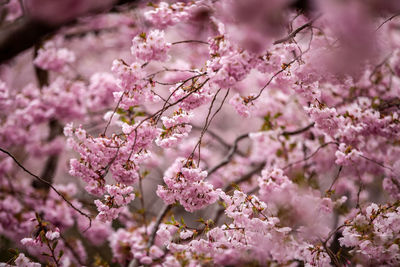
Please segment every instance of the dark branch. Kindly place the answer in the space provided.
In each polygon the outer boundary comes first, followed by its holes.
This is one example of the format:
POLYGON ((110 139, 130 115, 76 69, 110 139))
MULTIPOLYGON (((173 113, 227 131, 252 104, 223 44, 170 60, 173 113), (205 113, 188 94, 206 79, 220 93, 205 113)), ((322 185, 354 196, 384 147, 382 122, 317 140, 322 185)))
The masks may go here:
POLYGON ((83 212, 76 207, 61 193, 50 183, 44 179, 34 174, 23 166, 11 153, 1 148, 0 147, 0 151, 6 154, 13 159, 13 160, 23 171, 27 173, 31 176, 45 184, 57 193, 68 205, 80 214, 88 218, 89 220, 89 227, 87 228, 88 230, 91 226, 92 221, 89 215, 83 212))
POLYGON ((299 27, 292 32, 287 36, 281 39, 277 40, 273 43, 274 45, 282 43, 290 40, 295 37, 298 33, 307 28, 311 26, 312 26, 313 22, 322 16, 321 14, 320 14, 305 24, 299 27))
POLYGON ((239 142, 249 136, 248 132, 247 134, 244 134, 236 138, 233 145, 232 145, 230 150, 224 160, 209 170, 207 171, 209 176, 219 169, 220 168, 228 164, 232 159, 237 149, 238 145, 239 142))
POLYGON ((0 31, 0 64, 7 60, 11 59, 20 53, 27 49, 32 47, 47 35, 55 32, 57 28, 45 24, 28 18, 23 18, 16 21, 12 24, 8 26, 0 31))
MULTIPOLYGON (((76 22, 76 18, 57 25, 49 25, 44 22, 41 22, 32 18, 24 17, 0 29, 0 63, 2 63, 13 58, 22 52, 32 47, 36 44, 43 38, 46 36, 54 33, 61 28, 65 26, 71 25, 76 22)), ((120 0, 115 3, 113 9, 124 4, 135 2, 139 0, 120 0)), ((106 10, 91 10, 85 14, 81 14, 82 16, 104 12, 106 10)))
POLYGON ((285 131, 281 133, 281 135, 286 136, 295 135, 305 132, 313 127, 314 127, 315 123, 316 122, 313 122, 308 125, 304 127, 294 131, 285 131))
POLYGON ((258 173, 264 168, 266 163, 265 162, 258 165, 253 169, 243 175, 238 179, 223 188, 223 191, 226 192, 232 189, 233 189, 234 185, 238 185, 243 182, 248 181, 254 175, 258 173))
POLYGON ((385 20, 377 27, 376 31, 377 31, 385 24, 398 16, 400 16, 400 13, 399 13, 392 15, 392 16, 385 20))
MULTIPOLYGON (((53 176, 54 176, 57 169, 58 162, 59 158, 58 154, 54 155, 50 155, 47 159, 40 177, 41 177, 49 183, 51 184, 53 181, 53 176)), ((50 133, 47 141, 50 142, 54 140, 57 136, 61 135, 63 131, 63 127, 62 126, 57 120, 54 119, 49 122, 49 125, 50 133)), ((49 188, 47 184, 43 183, 41 183, 37 180, 33 181, 33 186, 37 188, 42 188, 47 189, 49 188)))

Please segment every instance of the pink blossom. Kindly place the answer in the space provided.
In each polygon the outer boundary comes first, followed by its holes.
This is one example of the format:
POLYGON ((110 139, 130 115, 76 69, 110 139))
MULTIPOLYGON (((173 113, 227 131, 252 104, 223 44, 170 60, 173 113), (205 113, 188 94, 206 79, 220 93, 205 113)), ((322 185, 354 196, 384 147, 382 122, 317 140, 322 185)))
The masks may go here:
POLYGON ((161 118, 162 122, 163 122, 164 128, 159 137, 155 140, 156 144, 164 148, 168 148, 173 146, 180 142, 183 138, 187 137, 191 130, 192 126, 188 124, 193 116, 193 114, 182 110, 175 111, 171 118, 165 116, 161 118))
POLYGON ((158 30, 154 30, 146 34, 145 33, 135 37, 132 41, 131 53, 139 60, 146 62, 153 60, 162 61, 167 61, 168 57, 167 53, 171 45, 171 44, 165 41, 164 32, 158 30))
POLYGON ((21 252, 15 260, 15 264, 18 266, 23 267, 40 267, 41 265, 42 264, 33 262, 22 253, 21 252))
POLYGON ((247 97, 243 97, 238 94, 235 94, 231 99, 229 102, 235 109, 238 114, 245 118, 250 117, 254 112, 256 109, 256 104, 252 100, 255 96, 256 95, 251 95, 247 97))
POLYGON ((111 185, 106 185, 105 188, 109 195, 105 195, 103 203, 99 200, 95 200, 95 203, 99 212, 97 216, 98 220, 104 222, 111 221, 117 218, 119 214, 122 210, 122 207, 127 205, 134 200, 135 196, 133 192, 133 187, 129 186, 123 187, 125 186, 111 185))
POLYGON ((47 231, 46 233, 46 237, 48 240, 52 240, 57 239, 60 237, 60 234, 58 229, 55 230, 57 231, 47 231))
POLYGON ((335 163, 339 165, 345 165, 343 166, 354 164, 358 157, 362 155, 362 152, 358 151, 358 150, 346 145, 347 144, 341 143, 339 146, 339 150, 335 152, 336 159, 335 163))
POLYGON ((218 197, 217 193, 213 190, 213 186, 203 180, 207 175, 207 171, 202 171, 194 165, 193 161, 178 158, 170 168, 166 171, 163 179, 167 186, 168 187, 163 187, 159 186, 157 190, 157 195, 164 200, 167 204, 171 204, 177 200, 187 211, 192 212, 198 209, 200 209, 215 202, 218 197))
POLYGON ((57 48, 54 42, 46 42, 43 48, 38 49, 38 54, 34 61, 35 65, 45 70, 49 70, 53 71, 60 72, 64 70, 68 64, 72 63, 76 60, 75 55, 73 52, 65 48, 57 48))

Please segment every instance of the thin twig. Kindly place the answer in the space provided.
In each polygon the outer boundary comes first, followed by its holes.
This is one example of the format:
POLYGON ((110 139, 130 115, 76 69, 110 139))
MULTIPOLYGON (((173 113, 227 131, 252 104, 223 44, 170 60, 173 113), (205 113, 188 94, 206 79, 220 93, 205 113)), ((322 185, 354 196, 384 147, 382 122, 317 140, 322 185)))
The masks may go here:
POLYGON ((241 135, 235 139, 234 144, 232 145, 230 150, 226 156, 223 161, 222 161, 218 164, 209 170, 207 171, 209 176, 219 169, 220 168, 228 164, 232 159, 237 149, 238 145, 239 142, 244 139, 249 137, 249 134, 247 133, 242 135, 241 135))
POLYGON ((343 166, 340 166, 338 170, 337 174, 334 179, 328 190, 329 193, 331 191, 333 186, 336 182, 339 177, 341 172, 343 168, 343 166))
MULTIPOLYGON (((207 118, 206 123, 204 128, 201 134, 197 145, 196 146, 198 145, 198 165, 200 165, 200 152, 201 142, 203 137, 205 133, 209 127, 211 123, 215 117, 219 112, 222 108, 228 95, 229 95, 230 89, 228 89, 219 107, 218 108, 214 113, 208 121, 208 115, 207 118)), ((210 106, 210 112, 211 110, 212 106, 211 108, 210 106)), ((219 90, 218 91, 219 93, 219 90)))
POLYGON ((320 147, 319 147, 311 154, 303 159, 290 163, 281 169, 284 170, 290 167, 299 163, 304 162, 313 157, 319 152, 319 150, 329 145, 334 144, 337 146, 339 146, 340 145, 336 142, 333 141, 322 144, 320 147))
POLYGON ((182 41, 179 41, 171 43, 173 45, 187 43, 194 43, 205 44, 209 45, 207 44, 210 44, 204 41, 198 40, 186 40, 182 41))
MULTIPOLYGON (((148 249, 153 245, 155 240, 156 234, 161 223, 164 218, 172 207, 172 205, 164 205, 162 209, 160 211, 157 217, 151 233, 150 236, 149 240, 147 244, 147 249, 148 249)), ((137 259, 132 259, 134 260, 131 260, 128 266, 129 267, 134 267, 138 265, 138 263, 137 259)))
MULTIPOLYGON (((227 149, 230 149, 231 146, 226 142, 225 141, 223 138, 213 131, 209 129, 206 133, 208 134, 221 144, 221 145, 227 149)), ((203 130, 203 127, 198 126, 194 125, 192 125, 192 127, 194 130, 201 131, 203 130)))
POLYGON ((379 25, 375 31, 378 31, 382 26, 396 17, 400 15, 400 13, 396 13, 398 14, 395 14, 390 17, 384 21, 379 25))
POLYGON ((73 205, 70 201, 66 199, 66 197, 57 190, 52 184, 48 182, 44 179, 34 174, 23 166, 11 153, 1 148, 0 147, 0 151, 1 151, 6 154, 13 159, 16 164, 24 171, 36 179, 40 181, 45 184, 57 193, 68 205, 80 214, 88 218, 89 220, 89 226, 85 231, 89 229, 91 226, 92 221, 89 215, 83 212, 73 205))
POLYGON ((119 107, 119 105, 121 102, 125 93, 125 90, 121 95, 121 96, 118 101, 116 106, 115 106, 114 110, 109 119, 106 125, 102 135, 105 136, 108 128, 111 123, 112 120, 119 107))
POLYGON ((223 188, 223 191, 226 192, 230 190, 235 186, 233 185, 239 185, 239 184, 249 180, 252 177, 259 172, 265 167, 266 163, 265 162, 260 164, 259 164, 253 169, 243 175, 239 178, 223 188))
POLYGON ((314 127, 315 123, 316 122, 313 122, 308 125, 304 127, 297 130, 291 131, 285 131, 280 134, 284 136, 296 135, 307 131, 313 127, 314 127))
POLYGON ((296 57, 291 61, 288 63, 284 63, 285 67, 283 67, 272 76, 265 85, 261 88, 259 92, 256 96, 251 98, 250 100, 253 101, 259 98, 264 90, 265 90, 278 75, 286 70, 291 66, 291 64, 298 60, 304 53, 296 57))
POLYGON ((303 25, 299 27, 295 30, 292 32, 287 36, 281 39, 277 40, 273 43, 274 45, 282 43, 290 40, 293 38, 300 32, 304 29, 310 27, 316 20, 322 16, 322 14, 320 14, 308 22, 303 25))
POLYGON ((393 172, 393 169, 373 159, 371 159, 365 156, 361 155, 358 156, 360 157, 367 160, 372 162, 382 167, 383 168, 387 169, 393 172))

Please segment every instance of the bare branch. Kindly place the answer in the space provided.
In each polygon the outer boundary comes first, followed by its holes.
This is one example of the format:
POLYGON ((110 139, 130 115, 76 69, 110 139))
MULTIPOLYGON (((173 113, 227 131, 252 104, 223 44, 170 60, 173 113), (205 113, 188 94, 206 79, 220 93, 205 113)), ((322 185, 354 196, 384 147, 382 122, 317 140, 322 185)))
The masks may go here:
POLYGON ((376 164, 383 168, 387 169, 393 172, 393 169, 389 167, 384 165, 384 164, 379 162, 375 160, 362 155, 359 155, 359 157, 360 157, 376 164))
POLYGON ((400 16, 400 13, 399 13, 392 15, 392 16, 385 20, 379 25, 375 31, 377 31, 385 24, 398 16, 400 16))
POLYGON ((333 141, 325 143, 320 146, 310 155, 301 160, 300 160, 290 163, 281 169, 284 170, 290 167, 299 163, 304 162, 313 157, 317 154, 320 150, 321 149, 329 145, 333 144, 337 146, 339 146, 340 145, 336 142, 333 141))
POLYGON ((156 233, 159 227, 159 226, 164 218, 172 207, 172 205, 164 205, 162 209, 160 211, 157 217, 151 234, 149 240, 147 244, 148 249, 149 248, 154 244, 156 233))
POLYGON ((187 43, 194 43, 203 44, 207 44, 208 46, 208 43, 204 41, 198 40, 186 40, 182 41, 179 41, 171 43, 173 45, 187 43))
POLYGON ((282 43, 290 40, 293 38, 300 32, 306 28, 310 27, 316 20, 322 16, 322 14, 320 14, 305 24, 299 27, 292 32, 287 36, 281 39, 277 40, 273 43, 274 45, 282 43))
POLYGON ((232 159, 237 149, 238 145, 238 143, 242 140, 246 138, 248 138, 249 134, 247 133, 236 138, 233 145, 232 145, 230 150, 224 160, 209 170, 207 171, 209 176, 219 169, 220 168, 228 164, 232 159))
POLYGON ((304 127, 297 130, 291 131, 285 131, 280 134, 284 136, 296 135, 307 131, 313 127, 314 127, 315 123, 316 122, 313 122, 308 125, 304 127))
POLYGON ((338 170, 337 174, 334 179, 328 190, 329 193, 331 191, 333 186, 336 182, 338 179, 343 168, 343 166, 340 166, 338 170))
POLYGON ((224 191, 226 192, 232 189, 234 185, 238 185, 243 182, 248 181, 254 175, 258 173, 265 167, 266 163, 265 162, 260 164, 259 164, 253 169, 241 176, 241 177, 230 184, 224 187, 223 190, 224 191))

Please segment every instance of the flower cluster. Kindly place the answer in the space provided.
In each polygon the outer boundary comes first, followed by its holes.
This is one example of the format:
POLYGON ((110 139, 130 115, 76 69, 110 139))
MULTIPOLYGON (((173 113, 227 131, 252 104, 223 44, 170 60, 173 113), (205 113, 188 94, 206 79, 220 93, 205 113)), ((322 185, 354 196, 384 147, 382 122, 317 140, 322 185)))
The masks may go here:
POLYGON ((279 214, 283 218, 281 222, 289 225, 298 232, 298 235, 307 240, 313 240, 328 236, 330 229, 329 224, 333 211, 334 204, 332 200, 321 196, 319 192, 311 190, 302 190, 298 185, 294 183, 285 175, 280 168, 264 169, 261 176, 258 181, 260 189, 259 197, 269 205, 269 211, 275 214, 279 214), (291 213, 284 215, 285 210, 290 207, 291 213))
POLYGON ((247 51, 241 51, 236 47, 223 35, 224 33, 223 26, 219 24, 220 28, 220 35, 210 40, 210 54, 213 58, 207 62, 207 66, 208 72, 212 78, 212 82, 222 88, 228 88, 234 85, 238 82, 244 79, 255 66, 257 62, 251 54, 247 51))
POLYGON ((172 26, 182 21, 187 20, 190 16, 191 10, 196 6, 195 2, 191 3, 177 2, 170 5, 166 2, 161 2, 156 5, 152 4, 155 8, 146 12, 145 13, 145 18, 150 22, 156 27, 162 29, 168 26, 172 26))
POLYGON ((104 196, 104 200, 103 202, 97 199, 95 203, 99 212, 97 216, 98 220, 104 222, 111 221, 117 218, 123 207, 127 205, 134 200, 135 196, 133 192, 133 187, 129 186, 123 186, 116 184, 118 185, 106 185, 105 188, 108 194, 104 196))
POLYGON ((80 160, 72 159, 70 163, 71 167, 70 174, 81 178, 87 183, 86 190, 92 194, 97 195, 101 195, 105 193, 105 177, 110 170, 115 181, 122 184, 129 185, 133 184, 140 178, 138 173, 140 164, 147 160, 151 154, 145 150, 160 132, 148 122, 139 122, 134 125, 123 124, 122 129, 124 136, 124 140, 116 136, 110 138, 102 137, 94 138, 81 128, 73 128, 72 124, 67 125, 64 129, 64 133, 69 139, 69 145, 76 151, 80 153, 80 160))
POLYGON ((161 117, 164 126, 163 130, 160 135, 155 141, 157 145, 164 148, 168 148, 174 146, 184 138, 187 137, 190 132, 192 127, 189 123, 194 114, 181 110, 179 110, 174 112, 173 116, 171 118, 167 117, 161 117))
POLYGON ((129 65, 122 60, 114 60, 112 66, 111 70, 118 78, 117 82, 120 88, 123 90, 131 91, 137 89, 142 89, 143 85, 142 79, 146 76, 144 70, 143 72, 139 63, 135 62, 129 65))
POLYGON ((133 227, 133 230, 129 231, 123 229, 119 229, 109 236, 110 248, 111 246, 115 260, 122 264, 128 260, 136 259, 142 264, 151 264, 161 258, 165 253, 162 249, 165 240, 172 238, 174 227, 165 224, 161 224, 156 234, 155 245, 150 246, 148 253, 144 252, 146 248, 146 240, 150 234, 154 224, 151 224, 147 227, 133 227))
POLYGON ((294 260, 304 261, 312 266, 317 266, 329 263, 329 256, 320 249, 315 248, 309 243, 289 237, 293 230, 289 227, 281 227, 279 218, 269 215, 268 205, 257 198, 249 195, 237 190, 230 196, 219 190, 219 195, 224 202, 226 216, 232 220, 232 222, 219 227, 215 227, 208 231, 205 239, 196 239, 191 241, 186 245, 168 242, 168 248, 173 251, 176 258, 172 257, 168 260, 177 264, 187 261, 194 265, 200 265, 212 262, 218 265, 224 265, 228 264, 237 265, 247 265, 254 261, 261 262, 275 262, 286 264, 294 260))
POLYGON ((45 43, 43 47, 38 50, 37 55, 34 61, 34 64, 42 69, 60 72, 64 70, 68 64, 72 63, 76 60, 75 55, 73 52, 66 48, 57 48, 55 43, 50 41, 45 43))
POLYGON ((113 93, 120 90, 118 90, 117 83, 115 79, 111 74, 104 72, 94 73, 90 78, 90 83, 87 89, 88 89, 86 96, 87 99, 86 104, 89 110, 94 111, 99 111, 104 108, 110 106, 113 102, 113 93))
POLYGON ((362 156, 362 152, 358 151, 358 150, 351 147, 352 146, 347 146, 343 143, 342 142, 339 146, 339 147, 335 154, 336 158, 336 159, 335 163, 338 165, 342 165, 344 166, 354 164, 358 157, 362 156))
MULTIPOLYGON (((0 13, 12 34, 4 34, 4 40, 11 48, 0 55, 0 81, 0 239, 19 248, 4 266, 107 266, 113 262, 123 266, 143 265, 150 266, 300 266, 400 265, 399 249, 400 231, 400 111, 400 60, 399 23, 400 4, 395 1, 315 1, 316 5, 303 5, 306 1, 274 0, 203 0, 120 5, 119 1, 47 0, 23 1, 11 0, 3 5, 0 13), (35 59, 25 53, 15 56, 27 44, 31 44, 35 59), (36 30, 25 36, 32 27, 51 31, 44 40, 36 30), (14 48, 12 40, 22 40, 14 48), (90 256, 93 245, 98 252, 90 256), (69 159, 69 170, 63 167, 69 159)), ((6 255, 4 246, 0 246, 0 255, 6 255)))
POLYGON ((235 94, 230 100, 229 102, 235 109, 237 113, 241 116, 245 118, 250 117, 252 114, 256 109, 256 104, 252 100, 255 96, 256 95, 251 95, 247 97, 243 97, 238 94, 235 94))
POLYGON ((171 44, 165 41, 164 32, 157 30, 153 30, 147 34, 143 33, 135 37, 132 41, 131 53, 135 56, 137 60, 141 61, 146 62, 153 60, 160 61, 167 61, 168 57, 167 53, 171 46, 171 44))
POLYGON ((178 106, 182 109, 187 111, 195 109, 201 106, 210 102, 212 98, 212 94, 210 88, 207 88, 204 81, 195 80, 191 85, 187 86, 183 84, 179 84, 176 86, 170 88, 171 96, 171 100, 175 102, 179 102, 178 106))
POLYGON ((358 259, 362 262, 366 261, 370 263, 379 264, 387 264, 393 266, 398 265, 400 262, 398 240, 398 234, 400 230, 400 208, 397 202, 391 205, 378 205, 373 203, 365 209, 365 212, 359 213, 353 218, 350 221, 346 222, 342 233, 343 237, 339 238, 341 245, 351 248, 351 253, 355 253, 359 255, 358 259))
POLYGON ((207 176, 207 172, 198 168, 192 160, 186 160, 182 158, 178 158, 166 171, 163 179, 167 186, 158 185, 157 194, 167 204, 172 204, 178 201, 187 211, 192 212, 196 210, 201 209, 213 203, 218 199, 218 195, 210 183, 203 181, 207 176))
POLYGON ((115 101, 119 103, 119 107, 127 110, 132 107, 143 103, 147 101, 152 102, 157 102, 160 98, 154 94, 147 85, 149 84, 145 79, 145 73, 138 62, 135 62, 130 65, 121 60, 114 60, 113 63, 112 70, 117 77, 117 82, 119 89, 113 93, 115 101))

